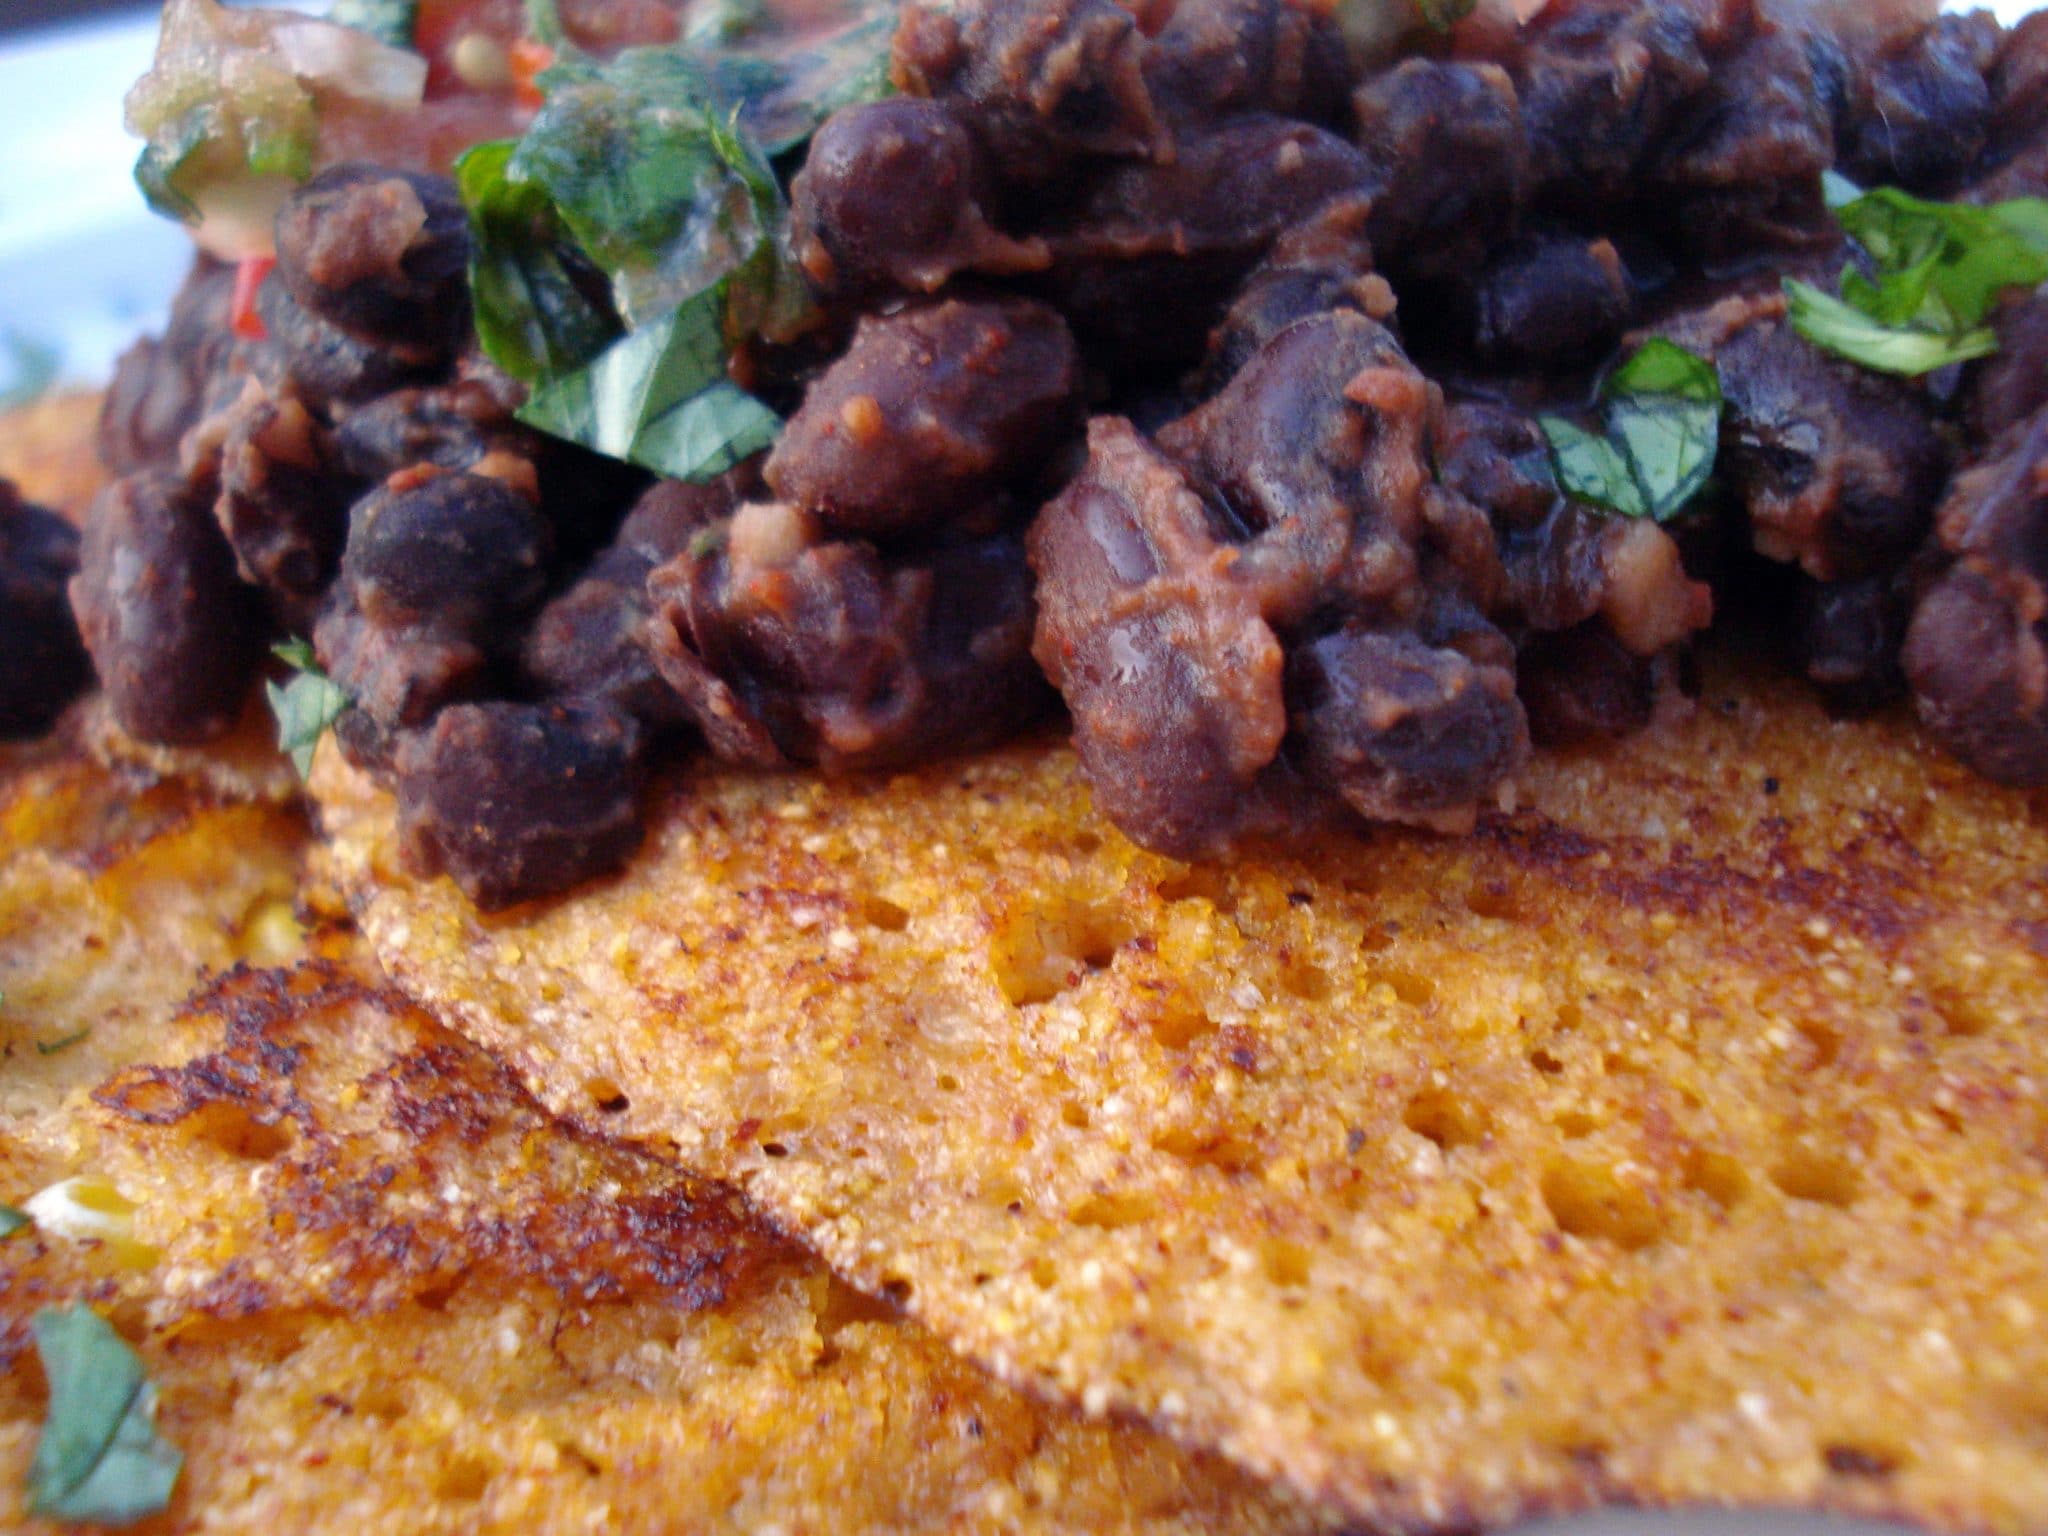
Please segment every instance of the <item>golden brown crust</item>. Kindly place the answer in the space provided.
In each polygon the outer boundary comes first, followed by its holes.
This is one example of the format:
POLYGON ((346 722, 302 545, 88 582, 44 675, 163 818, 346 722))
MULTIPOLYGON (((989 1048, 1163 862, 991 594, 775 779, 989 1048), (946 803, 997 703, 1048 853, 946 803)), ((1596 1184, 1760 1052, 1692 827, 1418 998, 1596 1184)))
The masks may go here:
POLYGON ((605 1123, 672 1145, 682 1163, 736 1179, 861 1286, 889 1294, 1010 1379, 1148 1417, 1389 1527, 1419 1528, 1613 1500, 1813 1505, 2012 1532, 2048 1526, 2048 1329, 2048 801, 1986 786, 1918 742, 1906 721, 1832 722, 1798 690, 1722 664, 1697 709, 1619 750, 1547 759, 1472 840, 1381 833, 1191 868, 1141 853, 1095 817, 1066 750, 1036 745, 875 782, 686 773, 661 789, 645 855, 628 873, 564 900, 482 920, 449 885, 405 880, 391 856, 389 805, 340 772, 316 780, 334 861, 386 966, 573 1116, 624 1096, 605 1123))
MULTIPOLYGON (((499 1064, 382 985, 349 935, 301 927, 327 897, 301 870, 307 828, 254 724, 250 741, 203 753, 142 754, 96 723, 90 701, 51 737, 0 758, 0 1201, 17 1206, 70 1176, 89 1175, 135 1204, 122 1241, 80 1241, 37 1228, 0 1241, 0 1529, 24 1529, 23 1484, 45 1398, 27 1327, 38 1307, 84 1300, 134 1338, 161 1396, 160 1426, 187 1458, 172 1509, 136 1530, 515 1532, 574 1529, 834 1532, 958 1529, 1304 1533, 1328 1522, 1144 1431, 1093 1425, 998 1387, 912 1324, 836 1282, 816 1260, 760 1223, 737 1196, 597 1134, 552 1120, 499 1064)), ((17 424, 0 418, 0 466, 22 464, 17 424)))

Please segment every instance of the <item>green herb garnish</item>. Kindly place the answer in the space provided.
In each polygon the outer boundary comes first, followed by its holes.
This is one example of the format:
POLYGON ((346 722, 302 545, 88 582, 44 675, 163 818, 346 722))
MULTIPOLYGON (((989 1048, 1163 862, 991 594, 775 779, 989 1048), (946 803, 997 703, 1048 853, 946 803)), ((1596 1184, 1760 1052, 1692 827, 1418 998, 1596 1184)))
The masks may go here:
POLYGON ((469 277, 476 328, 486 354, 509 373, 529 382, 560 376, 580 369, 620 335, 621 324, 611 304, 605 277, 575 247, 545 187, 508 175, 516 143, 498 140, 471 148, 458 162, 454 173, 474 231, 469 277))
POLYGON ((714 291, 673 311, 661 321, 626 336, 587 367, 537 387, 519 418, 542 430, 583 444, 599 452, 681 478, 710 479, 772 444, 782 423, 774 412, 725 378, 719 295, 714 291))
POLYGON ((606 62, 582 54, 567 40, 551 0, 528 0, 529 25, 561 55, 538 79, 545 104, 521 140, 477 146, 461 160, 456 174, 473 228, 471 282, 479 341, 494 362, 531 386, 520 419, 541 430, 677 479, 707 479, 773 442, 780 419, 730 379, 726 360, 742 338, 788 339, 816 322, 815 304, 787 249, 787 207, 774 165, 840 106, 884 94, 894 0, 857 0, 836 32, 799 50, 777 52, 762 9, 739 0, 694 17, 689 35, 672 47, 631 49, 606 62))
POLYGON ((1604 430, 1599 436, 1559 416, 1540 417, 1561 487, 1571 496, 1625 515, 1666 521, 1699 494, 1711 476, 1717 452, 1722 395, 1714 364, 1665 339, 1649 340, 1605 380, 1602 387, 1604 430))
POLYGON ((278 724, 278 749, 288 754, 302 779, 309 777, 318 742, 351 703, 347 693, 321 670, 309 642, 295 639, 273 647, 273 653, 293 668, 295 675, 283 687, 266 681, 265 695, 278 724))
POLYGON ((93 1027, 88 1025, 70 1034, 52 1041, 35 1041, 35 1049, 38 1055, 44 1057, 53 1056, 84 1042, 93 1033, 93 1027))
POLYGON ((4 1239, 32 1225, 32 1219, 24 1211, 0 1203, 0 1239, 4 1239))
POLYGON ((156 1394, 137 1355, 98 1313, 84 1306, 42 1309, 32 1320, 34 1339, 49 1385, 49 1404, 28 1476, 30 1512, 55 1519, 110 1525, 128 1524, 166 1508, 183 1464, 182 1454, 157 1434, 154 1422, 156 1394))
POLYGON ((1794 329, 1816 345, 1872 370, 1911 377, 1993 354, 1999 343, 1987 320, 2006 291, 2048 282, 2048 198, 2022 198, 1987 206, 1926 201, 1892 187, 1861 192, 1838 177, 1826 189, 1841 225, 1869 257, 1874 276, 1851 264, 1841 276, 1839 298, 1793 278, 1784 282, 1794 329))

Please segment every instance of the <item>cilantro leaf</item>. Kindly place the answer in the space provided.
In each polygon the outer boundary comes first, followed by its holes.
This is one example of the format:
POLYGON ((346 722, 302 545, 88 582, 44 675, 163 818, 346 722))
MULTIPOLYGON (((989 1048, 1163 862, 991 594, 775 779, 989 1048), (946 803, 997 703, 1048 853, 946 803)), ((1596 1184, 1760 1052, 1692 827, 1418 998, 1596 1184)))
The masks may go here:
POLYGON ((1560 484, 1570 496, 1628 516, 1667 520, 1685 507, 1707 485, 1717 456, 1722 394, 1714 365, 1666 339, 1650 339, 1603 383, 1604 431, 1597 435, 1559 416, 1540 417, 1560 484))
POLYGON ((1793 327, 1814 344, 1872 370, 1911 377, 1996 352, 1997 339, 1987 322, 2005 292, 2048 282, 2048 199, 2024 198, 1987 206, 1926 201, 1892 187, 1859 192, 1847 184, 1829 187, 1830 201, 1842 226, 1870 258, 1869 274, 1852 265, 1841 278, 1839 298, 1791 278, 1785 284, 1793 327))
POLYGON ((715 289, 653 325, 628 335, 583 369, 539 386, 519 414, 520 420, 552 434, 679 479, 707 480, 771 444, 781 424, 775 413, 730 382, 724 372, 723 289, 715 289))
POLYGON ((32 1225, 32 1220, 26 1213, 11 1206, 0 1204, 0 1239, 4 1239, 32 1225))
POLYGON ((458 160, 454 173, 472 230, 469 276, 476 330, 486 356, 514 377, 530 382, 580 369, 615 339, 621 327, 604 291, 605 280, 571 243, 553 202, 543 187, 514 179, 509 172, 515 141, 493 141, 473 147, 458 160))
POLYGON ((34 1339, 49 1385, 49 1404, 29 1472, 29 1510, 55 1519, 113 1525, 130 1523, 166 1508, 182 1467, 183 1455, 157 1434, 154 1423, 156 1395, 136 1354, 98 1313, 84 1306, 42 1309, 32 1320, 34 1339))
POLYGON ((603 63, 571 55, 539 77, 547 101, 506 165, 510 178, 542 188, 580 249, 611 278, 614 301, 629 327, 644 324, 749 265, 765 247, 772 249, 787 212, 764 153, 732 121, 733 112, 703 61, 683 48, 640 48, 603 63))
POLYGON ((1993 355, 1999 347, 1996 335, 1988 326, 1948 333, 1892 323, 1797 280, 1788 280, 1785 286, 1791 322, 1799 334, 1823 348, 1871 370, 1913 378, 1947 366, 1993 355))
POLYGON ((279 728, 278 748, 289 755, 302 779, 309 776, 319 740, 350 705, 349 695, 320 669, 311 647, 304 639, 295 639, 273 647, 273 653, 294 669, 295 675, 282 687, 272 682, 265 682, 265 695, 279 728))

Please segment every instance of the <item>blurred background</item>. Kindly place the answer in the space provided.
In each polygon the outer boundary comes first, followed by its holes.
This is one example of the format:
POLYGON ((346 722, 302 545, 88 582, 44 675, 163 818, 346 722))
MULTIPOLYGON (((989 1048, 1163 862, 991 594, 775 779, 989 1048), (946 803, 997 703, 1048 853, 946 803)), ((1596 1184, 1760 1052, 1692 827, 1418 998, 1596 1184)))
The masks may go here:
POLYGON ((138 6, 131 0, 12 0, 0 8, 0 33, 18 31, 121 10, 149 10, 148 5, 138 6))

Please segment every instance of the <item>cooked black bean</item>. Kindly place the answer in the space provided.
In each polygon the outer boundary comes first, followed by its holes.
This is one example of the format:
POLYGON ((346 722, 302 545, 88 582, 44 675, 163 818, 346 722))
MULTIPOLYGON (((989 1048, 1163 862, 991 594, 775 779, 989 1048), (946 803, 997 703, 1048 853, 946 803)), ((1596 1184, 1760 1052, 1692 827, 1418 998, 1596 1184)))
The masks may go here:
POLYGON ((783 503, 745 505, 713 538, 657 569, 648 581, 657 616, 649 632, 658 668, 683 699, 714 752, 730 761, 766 766, 811 762, 832 772, 889 767, 999 739, 1038 713, 1044 687, 1029 660, 1034 608, 1020 538, 1007 533, 941 546, 917 557, 886 558, 868 544, 827 540, 812 517, 783 503))
POLYGON ((1743 7, 1706 0, 1553 0, 1523 30, 1513 70, 1535 178, 1551 204, 1599 216, 1627 197, 1631 175, 1645 162, 1678 113, 1711 78, 1713 51, 1725 41, 1743 7))
POLYGON ((260 657, 263 631, 255 593, 237 578, 233 555, 213 517, 211 485, 195 485, 170 472, 152 470, 117 480, 98 497, 87 520, 78 575, 70 582, 70 600, 98 676, 121 726, 140 739, 176 744, 217 738, 237 721, 260 657))
POLYGON ((1297 321, 1335 309, 1350 308, 1382 321, 1392 313, 1396 299, 1390 285, 1374 273, 1373 250, 1365 232, 1374 205, 1368 197, 1338 199, 1281 236, 1265 259, 1246 281, 1210 338, 1198 385, 1207 394, 1227 383, 1273 336, 1297 321))
POLYGON ((1965 174, 1987 145, 1992 111, 1991 91, 1985 77, 1996 58, 2003 32, 1987 11, 1941 16, 1918 36, 1900 41, 1873 62, 1863 93, 1854 102, 1842 157, 1844 171, 1859 183, 1900 185, 1922 193, 1941 193, 1965 174))
POLYGON ((1294 624, 1318 607, 1342 601, 1395 613, 1412 598, 1419 567, 1415 550, 1426 520, 1425 498, 1435 490, 1425 452, 1432 397, 1428 385, 1385 327, 1353 311, 1335 311, 1298 322, 1277 334, 1218 395, 1160 433, 1158 442, 1212 487, 1251 536, 1236 564, 1235 582, 1257 595, 1258 611, 1278 625, 1294 624))
POLYGON ((2048 286, 2029 296, 2010 300, 1994 319, 1999 348, 1994 356, 1976 365, 1968 402, 1969 425, 1981 441, 1989 442, 2031 418, 2048 404, 2048 286))
POLYGON ((90 664, 65 592, 79 565, 79 536, 70 524, 52 511, 23 502, 11 483, 0 479, 0 658, 0 740, 35 735, 45 730, 90 679, 90 664))
POLYGON ((1848 710, 1870 710, 1898 696, 1905 686, 1899 658, 1912 611, 1911 585, 1903 571, 1824 584, 1800 577, 1800 599, 1792 637, 1795 657, 1807 677, 1820 687, 1834 706, 1848 710))
POLYGON ((994 222, 995 195, 985 154, 958 114, 943 102, 897 97, 836 113, 816 134, 790 192, 792 249, 805 272, 823 293, 857 298, 893 288, 929 294, 962 273, 1013 274, 1042 270, 1051 259, 1043 239, 1013 240, 1000 232, 994 222))
POLYGON ((1101 810, 1136 842, 1178 858, 1213 856, 1229 845, 1254 781, 1276 760, 1286 729, 1282 647, 1250 587, 1231 578, 1229 564, 1216 557, 1243 537, 1192 485, 1186 471, 1137 435, 1126 420, 1099 417, 1090 423, 1087 467, 1041 513, 1030 534, 1031 563, 1038 579, 1037 660, 1068 703, 1076 745, 1101 810))
POLYGON ((175 462, 181 437, 194 425, 206 403, 209 383, 235 341, 227 323, 234 278, 233 268, 199 255, 174 299, 164 337, 140 339, 121 356, 100 407, 96 442, 103 466, 120 476, 151 466, 169 467, 175 462))
POLYGON ((641 842, 643 831, 637 803, 644 756, 642 733, 630 717, 600 705, 571 701, 534 705, 499 703, 454 706, 443 711, 428 729, 405 735, 396 752, 399 848, 408 869, 422 876, 446 873, 485 911, 555 894, 621 867, 641 842))
POLYGON ((524 641, 521 663, 529 680, 543 695, 606 701, 653 728, 688 724, 689 712, 655 666, 644 630, 653 608, 646 589, 650 571, 684 553, 695 538, 729 517, 741 496, 758 484, 757 462, 703 486, 664 481, 645 493, 614 539, 571 587, 544 607, 524 641))
POLYGON ((1717 470, 1747 511, 1755 547, 1771 559, 1797 563, 1816 580, 1829 581, 1892 570, 1913 552, 1925 535, 1947 471, 1947 449, 1930 421, 1924 398, 1908 384, 1858 368, 1811 345, 1782 320, 1782 302, 1773 296, 1755 304, 1724 306, 1672 323, 1672 335, 1715 359, 1726 404, 1717 470))
POLYGON ((2005 438, 1999 450, 1957 477, 1938 515, 1940 550, 1954 563, 1920 600, 1906 642, 1903 664, 1922 720, 1957 755, 1985 776, 2021 785, 2048 785, 2048 595, 2048 412, 2005 438))
POLYGON ((1705 90, 1685 108, 1646 172, 1645 209, 1655 227, 1696 260, 1709 263, 1738 260, 1775 249, 1797 249, 1828 245, 1839 237, 1824 202, 1821 177, 1834 161, 1837 100, 1847 87, 1841 55, 1816 49, 1811 39, 1797 32, 1765 30, 1729 58, 1717 62, 1705 90))
POLYGON ((1014 300, 998 303, 949 301, 862 320, 848 351, 812 385, 764 466, 766 479, 777 495, 815 512, 836 532, 882 538, 929 530, 977 505, 1005 483, 1037 467, 1076 420, 1081 379, 1079 356, 1059 314, 1041 304, 1014 300))
POLYGON ((1175 373, 1195 363, 1238 282, 1264 257, 1279 236, 1329 204, 1367 192, 1373 168, 1354 147, 1326 131, 1282 118, 1256 115, 1233 119, 1205 133, 1183 136, 1172 164, 1121 163, 1095 179, 1067 226, 1051 237, 1056 259, 1052 285, 1062 308, 1094 360, 1117 375, 1175 373))
POLYGON ((1234 112, 1269 112, 1321 123, 1332 122, 1342 108, 1348 71, 1344 39, 1327 13, 1287 0, 1178 0, 1165 26, 1156 35, 1146 61, 1146 78, 1161 109, 1181 120, 1205 123, 1234 112))
POLYGON ((1502 531, 1531 529, 1542 523, 1557 506, 1561 495, 1553 471, 1548 443, 1535 417, 1506 407, 1465 402, 1441 413, 1434 421, 1432 450, 1439 478, 1446 487, 1487 510, 1502 531))
POLYGON ((266 592, 288 630, 305 634, 339 559, 356 483, 337 470, 326 431, 289 387, 273 395, 253 386, 225 414, 215 514, 234 553, 242 579, 266 592))
POLYGON ((1454 830, 1469 829, 1482 802, 1527 759, 1528 733, 1522 706, 1516 699, 1514 673, 1506 667, 1477 665, 1459 650, 1430 646, 1414 633, 1348 625, 1289 650, 1286 680, 1289 714, 1299 762, 1310 779, 1337 792, 1351 808, 1366 819, 1454 830))
POLYGON ((1546 747, 1622 738, 1648 726, 1656 704, 1656 664, 1624 647, 1604 624, 1587 623, 1567 630, 1534 633, 1518 654, 1517 691, 1526 709, 1532 741, 1546 747))
POLYGON ((533 437, 512 423, 510 411, 491 390, 466 381, 436 387, 398 389, 342 413, 333 434, 336 457, 347 474, 368 481, 380 480, 407 468, 424 465, 447 470, 469 470, 494 449, 533 456, 535 449, 533 437))
POLYGON ((1612 241, 1560 235, 1531 235, 1499 249, 1479 279, 1475 299, 1474 342, 1481 357, 1510 368, 1543 367, 1564 370, 1599 359, 1613 348, 1630 322, 1635 297, 1630 277, 1612 241))
POLYGON ((1051 181, 1078 155, 1155 157, 1166 153, 1170 142, 1143 77, 1145 43, 1130 12, 1112 0, 910 0, 902 12, 891 59, 894 80, 906 94, 955 102, 970 114, 1004 177, 1030 182, 1051 181))
POLYGON ((366 342, 325 321, 301 306, 273 271, 260 290, 255 307, 270 340, 279 349, 285 369, 310 402, 323 409, 360 403, 403 386, 427 383, 447 364, 447 346, 428 333, 425 337, 366 342))
POLYGON ((1365 81, 1353 98, 1361 146, 1373 170, 1370 233, 1380 263, 1394 273, 1430 278, 1469 277, 1492 244, 1512 236, 1531 187, 1531 167, 1518 96, 1510 76, 1495 64, 1415 59, 1365 81))
POLYGON ((468 323, 468 291, 463 279, 469 251, 467 218, 452 181, 352 162, 322 172, 293 191, 276 219, 277 276, 305 311, 355 336, 366 340, 414 343, 459 336, 468 323))
POLYGON ((422 472, 388 482, 353 508, 340 575, 315 632, 316 652, 331 677, 387 731, 421 726, 444 706, 488 691, 497 661, 515 646, 518 628, 540 599, 546 582, 547 528, 523 494, 490 477, 466 473, 422 472))

